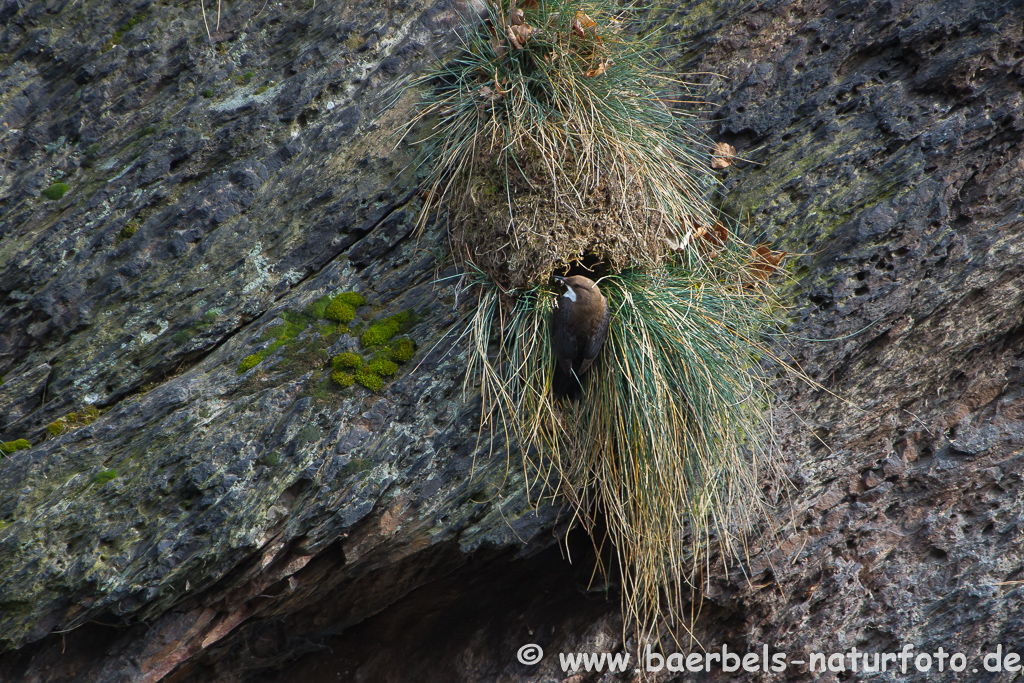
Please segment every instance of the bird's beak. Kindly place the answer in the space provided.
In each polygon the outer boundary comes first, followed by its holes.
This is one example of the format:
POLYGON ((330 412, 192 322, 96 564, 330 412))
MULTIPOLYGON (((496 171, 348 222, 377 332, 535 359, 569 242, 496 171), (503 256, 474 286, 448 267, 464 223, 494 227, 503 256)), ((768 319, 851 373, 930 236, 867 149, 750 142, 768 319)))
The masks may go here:
POLYGON ((556 276, 553 276, 554 279, 561 284, 564 284, 564 277, 555 275, 556 276))

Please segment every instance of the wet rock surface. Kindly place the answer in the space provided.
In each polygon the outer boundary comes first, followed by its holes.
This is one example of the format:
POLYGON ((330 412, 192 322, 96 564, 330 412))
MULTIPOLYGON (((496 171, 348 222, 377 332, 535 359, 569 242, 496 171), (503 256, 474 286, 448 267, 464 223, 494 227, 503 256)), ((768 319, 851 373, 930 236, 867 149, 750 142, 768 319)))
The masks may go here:
MULTIPOLYGON (((58 1, 0 3, 0 440, 33 442, 0 464, 0 678, 21 681, 90 680, 338 680, 511 680, 564 680, 554 653, 622 648, 615 590, 591 586, 587 542, 571 541, 573 565, 556 546, 557 510, 530 511, 519 472, 476 441, 479 404, 461 397, 464 351, 456 344, 467 299, 448 276, 436 230, 416 239, 412 151, 397 142, 417 95, 405 86, 453 45, 458 6, 441 3, 224 3, 218 28, 214 3, 199 7, 143 2, 113 6, 58 1), (267 333, 326 293, 357 290, 367 298, 364 320, 415 310, 416 357, 379 393, 326 383, 314 325, 241 375, 240 361, 270 344, 267 333), (54 437, 45 426, 89 404, 105 410, 97 421, 54 437), (527 641, 540 643, 549 654, 536 668, 516 664, 515 653, 527 641), (59 200, 42 194, 55 182, 69 185, 59 200)), ((790 653, 917 650, 963 651, 973 663, 986 648, 1023 651, 1021 616, 1024 416, 1024 10, 1014 2, 692 2, 655 10, 681 71, 707 73, 712 138, 735 146, 739 160, 723 172, 729 210, 746 213, 765 239, 795 254, 789 352, 823 389, 782 382, 775 424, 790 488, 778 497, 774 529, 742 568, 720 569, 709 579, 695 633, 704 646, 790 653)), ((811 680, 805 666, 792 666, 778 678, 811 680)), ((357 349, 355 333, 331 343, 357 349)))

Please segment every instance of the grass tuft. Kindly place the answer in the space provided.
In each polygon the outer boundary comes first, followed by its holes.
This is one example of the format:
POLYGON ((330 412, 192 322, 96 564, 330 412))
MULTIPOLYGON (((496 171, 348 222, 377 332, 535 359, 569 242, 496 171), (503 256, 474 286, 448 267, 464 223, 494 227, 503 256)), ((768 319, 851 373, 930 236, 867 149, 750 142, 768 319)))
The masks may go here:
POLYGON ((449 209, 456 255, 474 263, 506 288, 526 288, 595 247, 614 271, 637 262, 659 263, 671 245, 683 244, 698 227, 712 224, 715 214, 707 195, 717 182, 708 171, 712 142, 697 128, 695 115, 681 110, 679 105, 696 103, 693 87, 662 67, 657 32, 635 21, 631 9, 609 0, 552 0, 532 5, 520 15, 506 1, 489 1, 484 27, 468 29, 458 55, 423 82, 429 86, 420 118, 433 124, 424 145, 426 202, 420 219, 423 226, 438 201, 449 209))
POLYGON ((772 396, 760 363, 778 360, 763 341, 765 333, 778 328, 773 288, 759 273, 744 244, 736 242, 716 256, 635 269, 600 280, 612 313, 607 339, 597 362, 585 377, 582 401, 555 401, 550 386, 555 363, 550 339, 550 314, 559 293, 540 287, 520 294, 511 312, 503 307, 501 289, 485 284, 470 328, 471 348, 466 389, 479 380, 483 398, 485 425, 513 436, 523 454, 535 501, 558 494, 565 496, 588 531, 594 531, 598 507, 603 514, 623 572, 624 613, 643 638, 650 637, 661 621, 685 624, 687 602, 700 584, 713 548, 728 560, 742 557, 745 540, 765 511, 758 477, 774 474, 771 437, 765 422, 772 396), (500 350, 496 357, 490 342, 496 333, 500 350))

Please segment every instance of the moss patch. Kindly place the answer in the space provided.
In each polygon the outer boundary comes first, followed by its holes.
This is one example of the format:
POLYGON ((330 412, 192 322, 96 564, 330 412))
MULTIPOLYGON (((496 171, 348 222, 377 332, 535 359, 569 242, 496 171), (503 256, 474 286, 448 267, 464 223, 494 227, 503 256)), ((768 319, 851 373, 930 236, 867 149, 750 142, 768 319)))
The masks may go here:
POLYGON ((419 320, 411 310, 406 310, 374 323, 362 334, 360 340, 364 349, 383 345, 400 333, 410 329, 419 320))
POLYGON ((23 450, 31 448, 32 444, 26 439, 17 439, 10 442, 0 442, 0 452, 7 455, 11 454, 19 450, 23 450))
POLYGON ((354 378, 357 383, 374 392, 380 392, 383 387, 384 381, 379 375, 373 374, 364 370, 356 374, 354 378))
POLYGON ((62 198, 70 187, 67 184, 58 182, 51 185, 42 191, 42 195, 48 199, 56 201, 62 198))
POLYGON ((140 224, 138 220, 133 219, 127 222, 118 235, 121 240, 127 239, 133 236, 138 231, 140 224))
POLYGON ((355 381, 355 375, 338 370, 331 373, 331 380, 342 387, 348 387, 353 385, 355 381))
POLYGON ((391 358, 399 363, 405 363, 412 359, 415 352, 415 346, 412 340, 407 337, 403 337, 392 342, 389 347, 391 358))
POLYGON ((327 302, 322 317, 338 322, 345 323, 351 322, 356 317, 356 309, 366 304, 364 297, 354 292, 344 292, 334 297, 327 302))
POLYGON ((366 305, 365 297, 356 292, 347 291, 321 297, 306 306, 302 312, 286 311, 281 315, 285 322, 268 329, 262 338, 274 340, 265 349, 245 357, 236 369, 240 375, 255 367, 278 349, 285 347, 279 367, 293 374, 317 370, 323 371, 311 381, 309 391, 319 399, 327 399, 336 387, 347 388, 357 384, 377 393, 382 390, 388 378, 397 374, 400 365, 408 362, 415 354, 416 343, 409 337, 394 338, 411 328, 419 319, 414 311, 408 310, 384 318, 358 320, 358 310, 366 305), (365 352, 348 351, 329 357, 327 351, 343 334, 355 334, 364 329, 361 347, 365 352), (312 333, 301 345, 293 342, 310 326, 312 333))
POLYGON ((332 368, 336 370, 351 369, 359 369, 363 364, 363 358, 358 354, 350 352, 346 352, 332 358, 332 368))
POLYGON ((107 483, 116 478, 118 474, 116 469, 111 469, 102 471, 96 474, 93 479, 93 483, 97 485, 102 485, 107 483))
POLYGON ((124 35, 145 18, 145 13, 135 16, 123 25, 116 29, 110 40, 101 47, 101 52, 106 52, 119 44, 124 35))
POLYGON ((100 416, 100 412, 95 406, 89 406, 79 412, 72 412, 54 421, 47 426, 48 432, 53 436, 58 436, 78 428, 92 423, 100 416))

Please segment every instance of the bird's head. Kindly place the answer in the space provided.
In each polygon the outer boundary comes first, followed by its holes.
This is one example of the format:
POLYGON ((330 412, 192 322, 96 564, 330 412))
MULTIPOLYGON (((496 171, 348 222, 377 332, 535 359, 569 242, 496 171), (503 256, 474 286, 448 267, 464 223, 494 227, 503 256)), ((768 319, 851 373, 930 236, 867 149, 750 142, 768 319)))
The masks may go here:
POLYGON ((594 299, 601 299, 602 296, 595 282, 585 276, 576 275, 567 277, 554 276, 554 279, 560 284, 566 287, 566 291, 562 296, 572 302, 575 303, 581 299, 585 300, 594 299))

